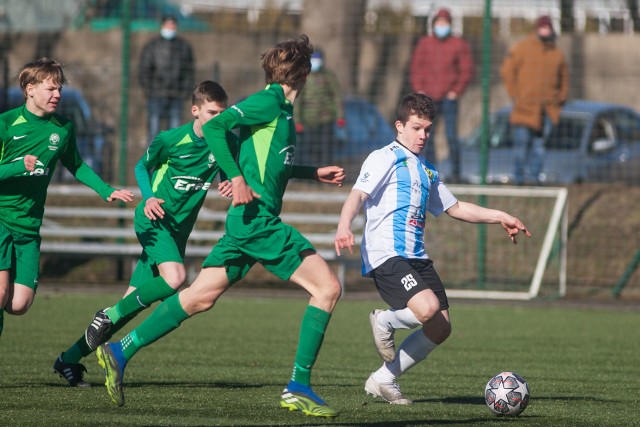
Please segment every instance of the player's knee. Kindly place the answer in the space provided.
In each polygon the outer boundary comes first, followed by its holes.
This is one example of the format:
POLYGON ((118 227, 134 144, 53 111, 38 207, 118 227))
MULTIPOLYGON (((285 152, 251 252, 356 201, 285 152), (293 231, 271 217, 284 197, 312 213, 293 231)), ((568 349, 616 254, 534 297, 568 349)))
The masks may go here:
POLYGON ((6 288, 1 288, 0 286, 0 308, 2 308, 6 305, 8 297, 9 296, 8 291, 6 288))
POLYGON ((176 269, 169 272, 165 272, 163 277, 167 284, 174 289, 178 289, 186 280, 186 273, 184 269, 176 269))
POLYGON ((424 324, 431 320, 438 312, 439 314, 440 308, 439 303, 432 302, 428 302, 421 305, 415 309, 412 308, 413 313, 420 323, 424 324))
POLYGON ((342 287, 339 281, 335 277, 333 281, 332 279, 327 285, 322 287, 323 299, 330 301, 334 306, 341 296, 342 292, 342 287))
POLYGON ((199 313, 210 310, 214 305, 221 293, 216 290, 206 290, 190 287, 180 293, 180 301, 183 308, 189 315, 193 315, 199 313))
POLYGON ((13 300, 5 306, 5 311, 10 314, 15 315, 22 315, 26 313, 31 306, 32 300, 13 300))

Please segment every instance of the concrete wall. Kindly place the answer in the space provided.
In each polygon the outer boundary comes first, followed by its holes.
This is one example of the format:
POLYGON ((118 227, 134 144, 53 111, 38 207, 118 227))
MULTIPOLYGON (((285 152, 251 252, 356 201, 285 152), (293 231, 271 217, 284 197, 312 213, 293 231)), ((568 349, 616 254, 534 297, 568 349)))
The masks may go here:
MULTIPOLYGON (((22 65, 36 56, 48 54, 64 63, 71 85, 82 89, 93 107, 95 116, 117 128, 114 143, 118 143, 121 97, 122 41, 120 31, 96 32, 83 30, 47 35, 24 34, 14 37, 9 55, 11 75, 16 75, 22 65)), ((602 36, 594 35, 562 36, 558 43, 567 56, 570 65, 571 85, 570 96, 626 104, 640 110, 640 99, 636 94, 635 85, 640 67, 640 55, 637 47, 640 35, 614 35, 602 36)), ((275 34, 260 35, 244 34, 190 33, 182 35, 193 43, 197 62, 197 80, 218 79, 229 93, 232 102, 262 88, 264 84, 259 55, 267 48, 286 36, 275 34)), ((361 40, 357 88, 343 86, 344 93, 362 95, 376 103, 385 116, 392 120, 395 108, 401 96, 410 90, 407 81, 407 67, 415 39, 410 36, 368 35, 361 40)), ((129 171, 146 146, 145 123, 146 119, 145 100, 137 80, 137 59, 144 43, 156 34, 150 33, 134 33, 131 42, 129 94, 129 171)), ((481 40, 471 40, 479 73, 461 100, 460 131, 463 136, 479 123, 481 114, 480 71, 481 40)), ((518 40, 496 37, 492 43, 491 108, 495 109, 509 102, 498 73, 499 66, 512 43, 518 40)), ((343 70, 345 62, 334 60, 328 66, 343 76, 350 74, 343 70)), ((439 146, 439 156, 446 156, 446 147, 439 146)), ((185 121, 188 112, 185 104, 185 121)))

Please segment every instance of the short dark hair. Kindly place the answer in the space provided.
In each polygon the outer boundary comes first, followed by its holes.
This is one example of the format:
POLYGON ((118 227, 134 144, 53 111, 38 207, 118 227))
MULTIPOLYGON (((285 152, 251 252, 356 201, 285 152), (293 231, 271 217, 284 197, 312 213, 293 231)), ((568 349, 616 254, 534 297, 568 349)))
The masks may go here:
POLYGON ((262 65, 265 72, 265 77, 266 83, 273 83, 284 84, 295 87, 304 82, 311 70, 310 57, 313 52, 313 48, 307 35, 303 34, 297 38, 284 41, 267 50, 261 55, 262 65))
POLYGON ((228 101, 228 96, 226 92, 220 84, 209 79, 198 84, 195 88, 192 95, 192 105, 200 106, 207 102, 216 102, 226 106, 228 101))
POLYGON ((397 110, 397 120, 404 124, 408 121, 411 115, 415 115, 422 119, 426 119, 430 121, 433 121, 435 117, 435 108, 433 100, 429 96, 419 93, 411 93, 403 98, 397 110))
POLYGON ((62 65, 54 59, 43 57, 32 62, 30 62, 24 65, 18 76, 19 84, 25 98, 27 98, 26 89, 27 85, 30 84, 34 85, 42 82, 47 79, 51 79, 53 83, 61 86, 67 83, 67 80, 64 74, 62 65))

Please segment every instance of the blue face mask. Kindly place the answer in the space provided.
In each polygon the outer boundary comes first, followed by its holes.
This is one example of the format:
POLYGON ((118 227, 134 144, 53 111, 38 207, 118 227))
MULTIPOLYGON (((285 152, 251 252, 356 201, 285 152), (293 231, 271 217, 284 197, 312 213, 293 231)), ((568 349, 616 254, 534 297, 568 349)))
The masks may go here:
POLYGON ((323 60, 320 58, 312 58, 310 59, 311 65, 311 72, 316 72, 320 70, 322 68, 323 64, 323 60))
POLYGON ((435 36, 440 39, 441 39, 445 38, 449 36, 451 31, 451 27, 447 25, 445 26, 438 25, 433 28, 435 36))
POLYGON ((163 38, 167 40, 171 40, 175 38, 177 33, 176 30, 170 29, 161 29, 160 33, 163 38))

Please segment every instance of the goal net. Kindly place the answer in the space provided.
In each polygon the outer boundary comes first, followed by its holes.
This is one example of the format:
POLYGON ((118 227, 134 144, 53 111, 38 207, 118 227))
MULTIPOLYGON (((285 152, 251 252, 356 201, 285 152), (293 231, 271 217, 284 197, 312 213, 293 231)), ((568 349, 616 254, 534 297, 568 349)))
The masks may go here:
POLYGON ((427 219, 426 238, 426 249, 444 283, 449 297, 526 300, 546 295, 564 296, 566 292, 567 188, 449 185, 450 189, 458 199, 505 211, 521 219, 534 236, 530 239, 520 233, 517 239, 518 245, 513 245, 500 225, 474 225, 454 220, 445 215, 435 219, 427 219))

